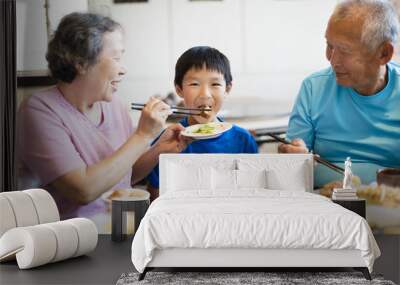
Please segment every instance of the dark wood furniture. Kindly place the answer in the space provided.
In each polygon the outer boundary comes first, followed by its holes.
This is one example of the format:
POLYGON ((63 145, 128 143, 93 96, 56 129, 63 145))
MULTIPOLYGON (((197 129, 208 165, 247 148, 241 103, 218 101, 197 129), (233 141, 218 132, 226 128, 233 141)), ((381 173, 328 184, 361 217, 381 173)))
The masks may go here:
POLYGON ((361 216, 361 217, 366 218, 366 200, 364 199, 357 199, 355 200, 331 200, 335 203, 338 204, 347 209, 354 212, 361 216))
POLYGON ((140 223, 140 222, 144 216, 149 206, 150 202, 148 197, 142 199, 138 198, 134 200, 112 200, 112 241, 121 241, 127 238, 124 232, 126 228, 126 212, 131 211, 135 213, 135 233, 138 228, 140 223))

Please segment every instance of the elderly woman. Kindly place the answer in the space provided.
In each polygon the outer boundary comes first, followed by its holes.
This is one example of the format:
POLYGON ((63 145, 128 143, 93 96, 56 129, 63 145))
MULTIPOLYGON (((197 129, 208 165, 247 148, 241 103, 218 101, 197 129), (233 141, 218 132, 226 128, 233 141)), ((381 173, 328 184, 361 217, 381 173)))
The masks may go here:
POLYGON ((157 163, 159 152, 180 152, 185 146, 185 142, 178 135, 183 126, 177 125, 171 126, 163 133, 159 142, 150 148, 150 143, 163 129, 167 117, 171 112, 169 106, 151 97, 143 110, 135 131, 126 108, 115 95, 118 85, 126 71, 122 61, 124 50, 123 31, 120 25, 108 17, 86 13, 72 13, 62 19, 48 47, 47 58, 50 71, 58 82, 55 87, 36 93, 23 103, 19 111, 18 142, 18 153, 23 167, 31 178, 39 179, 41 187, 48 189, 57 202, 62 218, 93 215, 104 210, 106 205, 98 198, 109 189, 128 188, 135 182, 142 179, 157 163), (149 151, 146 161, 132 169, 136 161, 145 151, 149 151))

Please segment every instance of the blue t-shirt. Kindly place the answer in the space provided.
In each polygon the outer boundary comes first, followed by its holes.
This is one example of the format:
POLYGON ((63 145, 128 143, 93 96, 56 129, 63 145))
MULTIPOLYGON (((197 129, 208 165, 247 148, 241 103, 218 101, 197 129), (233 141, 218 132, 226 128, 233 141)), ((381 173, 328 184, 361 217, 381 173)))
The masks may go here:
MULTIPOLYGON (((186 149, 181 153, 258 153, 258 147, 252 135, 246 130, 235 125, 233 125, 231 129, 225 132, 220 136, 216 138, 204 140, 197 140, 188 145, 186 149)), ((147 178, 148 181, 152 187, 159 188, 159 166, 157 165, 150 173, 147 178)), ((187 118, 185 118, 179 122, 183 125, 181 126, 188 127, 188 122, 187 118)))
MULTIPOLYGON (((388 82, 384 89, 372 96, 363 96, 357 93, 354 89, 338 85, 332 68, 325 69, 310 76, 303 81, 302 85, 291 115, 287 135, 289 139, 299 138, 303 139, 309 149, 332 162, 342 166, 346 157, 351 157, 353 163, 352 168, 354 174, 359 176, 365 185, 376 179, 376 170, 383 167, 400 167, 400 65, 390 61, 387 65, 388 75, 388 82)), ((323 166, 316 167, 315 180, 315 185, 319 186, 333 180, 342 179, 341 176, 323 166)))

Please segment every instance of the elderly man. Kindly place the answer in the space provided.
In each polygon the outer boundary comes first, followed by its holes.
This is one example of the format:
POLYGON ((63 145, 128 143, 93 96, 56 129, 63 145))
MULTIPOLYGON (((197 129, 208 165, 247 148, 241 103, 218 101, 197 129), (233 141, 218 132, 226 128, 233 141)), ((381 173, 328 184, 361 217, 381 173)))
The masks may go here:
MULTIPOLYGON (((326 31, 326 56, 331 66, 308 77, 303 82, 290 119, 287 135, 292 144, 279 146, 278 150, 282 153, 301 153, 312 151, 334 163, 342 164, 349 155, 353 163, 353 172, 361 178, 364 184, 375 180, 376 170, 383 167, 400 167, 400 65, 391 62, 399 30, 398 16, 389 1, 379 0, 348 0, 338 4, 329 21, 326 31)), ((321 185, 331 180, 340 179, 336 173, 320 165, 316 170, 316 186, 321 185)))

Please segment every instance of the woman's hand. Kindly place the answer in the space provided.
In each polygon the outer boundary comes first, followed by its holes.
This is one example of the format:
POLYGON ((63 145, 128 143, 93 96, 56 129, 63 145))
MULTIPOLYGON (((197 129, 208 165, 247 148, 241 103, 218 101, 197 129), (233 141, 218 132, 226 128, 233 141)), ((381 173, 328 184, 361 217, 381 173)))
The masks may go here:
MULTIPOLYGON (((141 180, 147 176, 157 164, 161 153, 179 153, 183 151, 191 141, 190 139, 187 139, 179 133, 185 128, 179 124, 174 124, 165 129, 163 133, 154 145, 137 160, 132 169, 133 173, 133 184, 141 180)), ((153 192, 151 200, 155 197, 153 192)))
POLYGON ((136 132, 137 134, 147 138, 153 139, 164 129, 166 120, 168 116, 172 113, 170 106, 159 100, 152 97, 146 104, 147 105, 143 108, 136 132))
POLYGON ((170 126, 165 130, 156 143, 155 146, 159 151, 161 153, 179 153, 183 151, 192 140, 184 137, 179 133, 185 128, 181 125, 179 124, 175 124, 170 126))

